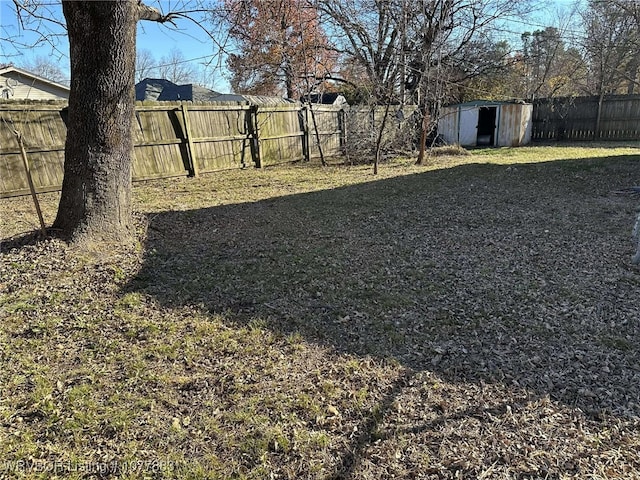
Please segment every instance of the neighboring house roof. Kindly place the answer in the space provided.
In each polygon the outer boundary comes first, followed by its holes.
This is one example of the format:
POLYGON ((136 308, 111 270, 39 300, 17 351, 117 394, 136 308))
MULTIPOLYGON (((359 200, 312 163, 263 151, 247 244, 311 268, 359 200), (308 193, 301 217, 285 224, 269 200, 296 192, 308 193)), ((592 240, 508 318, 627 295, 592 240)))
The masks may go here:
POLYGON ((67 86, 39 76, 26 70, 12 66, 4 66, 0 68, 0 99, 13 99, 20 100, 24 99, 37 100, 64 99, 68 99, 70 90, 67 86))
POLYGON ((158 101, 176 101, 183 100, 187 101, 206 102, 215 100, 220 93, 207 88, 192 84, 179 85, 164 79, 154 79, 146 78, 135 85, 136 100, 141 101, 145 100, 158 101))

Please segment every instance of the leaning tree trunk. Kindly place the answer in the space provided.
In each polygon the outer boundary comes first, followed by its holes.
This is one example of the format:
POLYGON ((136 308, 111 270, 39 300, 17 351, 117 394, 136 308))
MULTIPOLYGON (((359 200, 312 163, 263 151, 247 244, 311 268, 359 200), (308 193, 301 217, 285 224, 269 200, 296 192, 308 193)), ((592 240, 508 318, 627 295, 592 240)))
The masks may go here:
MULTIPOLYGON (((388 101, 386 102, 383 118, 381 124, 377 133, 377 137, 375 145, 373 174, 376 175, 378 174, 379 166, 382 150, 382 146, 384 138, 384 134, 387 122, 389 112, 390 108, 390 102, 388 101)), ((374 114, 374 129, 375 127, 375 112, 374 114)), ((376 107, 374 105, 374 113, 376 107)))
POLYGON ((134 112, 134 79, 136 48, 137 1, 133 0, 91 1, 62 0, 63 10, 67 25, 70 48, 71 72, 71 84, 62 192, 57 215, 53 227, 75 243, 124 242, 130 237, 131 209, 131 163, 133 148, 131 125, 134 112))

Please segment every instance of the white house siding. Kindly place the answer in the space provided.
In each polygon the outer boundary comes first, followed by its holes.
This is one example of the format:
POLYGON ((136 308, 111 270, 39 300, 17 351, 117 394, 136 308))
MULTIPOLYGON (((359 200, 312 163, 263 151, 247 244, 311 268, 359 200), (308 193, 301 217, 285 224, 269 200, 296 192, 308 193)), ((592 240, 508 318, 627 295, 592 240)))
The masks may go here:
POLYGON ((11 71, 0 74, 0 100, 64 100, 68 99, 69 93, 68 89, 22 74, 16 71, 11 71))

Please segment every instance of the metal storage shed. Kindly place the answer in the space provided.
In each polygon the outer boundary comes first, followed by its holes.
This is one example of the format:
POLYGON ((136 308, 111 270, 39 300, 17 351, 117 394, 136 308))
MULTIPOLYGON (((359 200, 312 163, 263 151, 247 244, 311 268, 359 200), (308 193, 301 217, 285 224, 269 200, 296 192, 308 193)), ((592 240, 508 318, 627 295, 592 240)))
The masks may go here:
POLYGON ((444 107, 438 121, 438 132, 447 143, 465 146, 518 146, 528 144, 531 139, 533 105, 525 103, 511 102, 502 102, 479 100, 444 107))

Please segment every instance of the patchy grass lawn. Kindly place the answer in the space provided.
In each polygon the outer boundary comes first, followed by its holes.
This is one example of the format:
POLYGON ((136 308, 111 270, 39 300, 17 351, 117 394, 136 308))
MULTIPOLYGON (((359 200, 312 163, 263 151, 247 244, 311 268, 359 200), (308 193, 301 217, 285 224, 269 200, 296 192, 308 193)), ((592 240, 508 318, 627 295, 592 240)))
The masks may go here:
MULTIPOLYGON (((138 184, 133 188, 141 243, 136 250, 81 255, 54 239, 34 244, 20 234, 38 228, 29 197, 1 200, 0 327, 0 478, 431 479, 638 479, 640 474, 640 269, 632 267, 630 232, 640 198, 615 192, 640 183, 640 149, 629 146, 585 146, 474 150, 469 156, 431 158, 429 166, 417 167, 408 159, 384 164, 375 178, 367 166, 300 164, 138 184)), ((47 221, 54 220, 57 194, 40 196, 47 221)))

